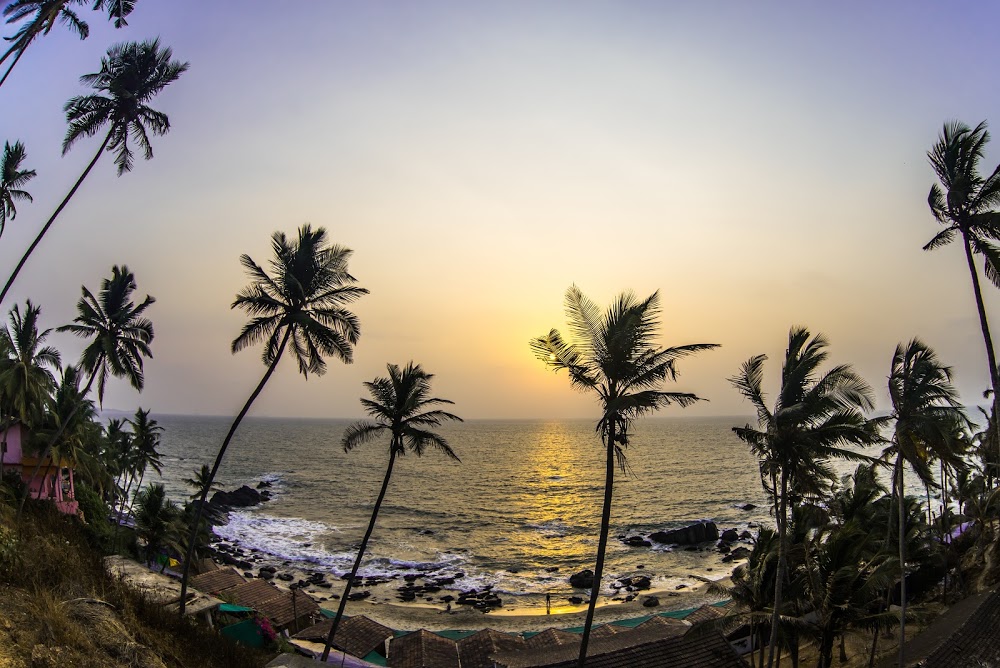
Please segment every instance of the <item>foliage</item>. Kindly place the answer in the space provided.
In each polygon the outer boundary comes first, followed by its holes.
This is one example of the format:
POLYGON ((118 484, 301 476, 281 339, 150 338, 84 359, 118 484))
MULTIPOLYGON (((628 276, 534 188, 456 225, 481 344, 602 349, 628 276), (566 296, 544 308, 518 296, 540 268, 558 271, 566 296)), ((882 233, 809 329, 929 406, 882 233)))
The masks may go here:
POLYGON ((19 140, 12 145, 8 142, 5 143, 2 159, 0 159, 0 235, 2 235, 8 220, 12 220, 16 217, 17 211, 15 205, 16 200, 32 202, 33 198, 24 188, 30 180, 36 176, 35 170, 21 169, 21 164, 26 158, 26 152, 24 146, 19 140))

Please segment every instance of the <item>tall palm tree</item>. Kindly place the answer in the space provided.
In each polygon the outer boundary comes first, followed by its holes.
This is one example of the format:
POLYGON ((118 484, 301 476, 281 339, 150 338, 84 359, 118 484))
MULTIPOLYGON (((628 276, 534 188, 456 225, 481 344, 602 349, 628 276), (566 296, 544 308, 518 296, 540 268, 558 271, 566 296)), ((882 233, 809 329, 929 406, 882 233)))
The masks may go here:
POLYGON ((36 175, 35 170, 29 170, 21 169, 21 164, 26 157, 25 147, 20 141, 16 141, 12 147, 9 142, 5 142, 3 155, 0 161, 0 235, 2 235, 7 221, 16 218, 15 200, 33 201, 31 195, 22 188, 36 175))
MULTIPOLYGON (((990 139, 985 120, 972 129, 963 123, 953 121, 945 123, 937 141, 927 155, 941 186, 933 183, 928 196, 928 204, 935 219, 945 227, 924 246, 924 250, 932 250, 946 245, 956 238, 960 237, 971 278, 990 374, 994 414, 1000 414, 997 408, 1000 398, 1000 375, 986 312, 977 269, 974 260, 974 253, 984 258, 984 273, 993 284, 1000 287, 1000 248, 990 242, 1000 239, 1000 213, 996 210, 1000 202, 1000 164, 986 178, 979 173, 979 166, 984 156, 984 149, 990 139)), ((1000 435, 993 439, 1000 448, 1000 435)))
POLYGON ((768 408, 762 386, 765 355, 756 355, 743 364, 739 374, 729 380, 757 411, 757 426, 733 427, 734 433, 750 446, 751 452, 758 458, 763 486, 772 499, 778 531, 778 560, 767 667, 773 666, 782 601, 782 590, 787 574, 788 504, 794 489, 815 490, 821 479, 836 479, 828 464, 830 458, 864 459, 859 455, 841 446, 872 443, 876 437, 875 431, 862 413, 874 407, 870 387, 847 365, 839 365, 824 373, 818 371, 827 358, 827 340, 820 333, 813 338, 805 328, 792 328, 781 372, 781 383, 773 410, 768 408))
POLYGON ((622 293, 604 313, 574 285, 566 292, 565 307, 572 339, 568 341, 555 329, 531 341, 529 345, 536 356, 554 371, 567 370, 573 387, 597 393, 602 405, 602 415, 595 427, 606 450, 605 485, 600 534, 591 595, 581 643, 579 665, 584 666, 596 602, 600 591, 608 535, 616 459, 624 472, 626 466, 625 449, 629 442, 629 428, 635 419, 671 404, 687 406, 699 400, 694 394, 662 391, 663 381, 677 379, 676 360, 699 351, 715 348, 717 344, 693 344, 669 348, 657 347, 655 340, 660 310, 658 292, 640 301, 631 293, 622 293))
MULTIPOLYGON (((149 417, 150 411, 139 408, 132 419, 128 420, 132 432, 130 440, 129 462, 130 482, 138 474, 137 490, 141 489, 146 469, 151 468, 160 475, 162 466, 161 456, 157 449, 160 444, 160 436, 163 431, 156 420, 149 417)), ((125 509, 125 505, 129 490, 127 486, 122 502, 115 534, 117 535, 125 509)), ((135 501, 134 496, 127 511, 131 514, 135 501)))
MULTIPOLYGON (((82 290, 83 295, 77 304, 78 315, 71 324, 59 327, 57 331, 68 331, 80 337, 92 339, 82 353, 79 367, 89 375, 83 394, 87 396, 97 380, 98 401, 101 405, 108 375, 127 379, 136 390, 141 391, 144 385, 143 363, 145 358, 152 357, 150 345, 154 335, 152 323, 144 316, 145 311, 156 300, 149 295, 138 305, 133 304, 132 295, 137 287, 134 276, 126 265, 112 267, 112 276, 103 280, 97 297, 83 285, 82 290)), ((62 434, 57 431, 43 454, 43 459, 62 434)))
POLYGON ((326 370, 325 356, 335 356, 346 364, 353 362, 353 348, 360 336, 360 326, 356 316, 344 307, 367 293, 367 289, 356 286, 356 280, 348 271, 348 261, 353 251, 341 246, 328 243, 325 229, 320 227, 313 230, 309 224, 299 227, 297 240, 291 241, 282 231, 272 234, 273 257, 270 263, 274 276, 270 275, 245 253, 240 260, 253 282, 240 292, 231 307, 244 309, 252 317, 232 344, 231 351, 235 353, 259 342, 265 342, 262 358, 267 370, 233 422, 218 452, 207 482, 201 493, 190 536, 183 571, 179 612, 183 616, 189 572, 206 498, 231 440, 241 422, 273 373, 288 344, 303 376, 307 378, 310 372, 321 376, 326 370))
MULTIPOLYGON (((167 498, 164 486, 159 483, 154 483, 137 493, 137 510, 135 519, 136 535, 146 543, 146 562, 149 566, 159 555, 160 550, 164 548, 179 550, 179 539, 183 533, 183 528, 180 523, 181 510, 175 503, 167 498)), ((168 561, 164 561, 160 572, 164 571, 168 561)))
POLYGON ((351 589, 362 561, 390 480, 396 458, 409 451, 420 457, 429 445, 436 448, 452 459, 460 460, 448 444, 445 438, 429 430, 449 421, 462 421, 458 416, 432 407, 453 402, 445 399, 430 397, 430 382, 433 376, 411 361, 403 368, 393 364, 387 364, 388 377, 378 377, 364 384, 373 399, 362 398, 361 403, 374 421, 360 421, 349 426, 342 436, 342 447, 347 452, 384 434, 389 436, 389 458, 380 491, 376 500, 368 526, 349 576, 324 647, 322 661, 326 661, 350 594, 351 589))
POLYGON ((904 656, 906 601, 906 569, 904 467, 908 463, 922 480, 933 484, 933 476, 928 464, 933 451, 944 452, 952 447, 952 441, 957 430, 971 427, 959 400, 958 394, 951 382, 951 370, 939 361, 933 350, 917 339, 913 339, 906 345, 898 344, 893 355, 888 385, 892 409, 890 415, 880 421, 885 424, 894 423, 894 431, 889 444, 882 455, 887 459, 895 457, 894 476, 894 487, 898 510, 900 586, 900 623, 899 666, 903 666, 904 656))
POLYGON ((81 83, 91 86, 97 93, 71 98, 64 107, 69 127, 63 142, 63 155, 81 138, 94 136, 107 125, 109 130, 95 155, 69 192, 47 221, 19 261, 0 294, 1 303, 30 255, 88 175, 104 151, 114 153, 119 176, 132 169, 134 157, 133 149, 129 145, 129 137, 142 149, 147 160, 154 157, 148 134, 162 136, 168 132, 170 125, 167 115, 147 106, 156 95, 188 69, 188 64, 173 60, 171 48, 161 48, 158 39, 139 43, 129 42, 112 46, 102 60, 100 72, 81 76, 81 83))
POLYGON ((107 10, 109 19, 114 23, 114 27, 117 29, 127 26, 126 17, 134 10, 137 0, 95 0, 92 9, 99 11, 107 10))
POLYGON ((1 87, 30 44, 40 35, 47 35, 58 21, 80 36, 81 41, 89 36, 89 26, 76 15, 70 6, 85 4, 86 0, 16 0, 4 7, 3 14, 9 24, 17 23, 29 17, 32 19, 25 24, 11 37, 5 39, 13 43, 0 58, 0 65, 10 57, 15 57, 0 80, 1 87))

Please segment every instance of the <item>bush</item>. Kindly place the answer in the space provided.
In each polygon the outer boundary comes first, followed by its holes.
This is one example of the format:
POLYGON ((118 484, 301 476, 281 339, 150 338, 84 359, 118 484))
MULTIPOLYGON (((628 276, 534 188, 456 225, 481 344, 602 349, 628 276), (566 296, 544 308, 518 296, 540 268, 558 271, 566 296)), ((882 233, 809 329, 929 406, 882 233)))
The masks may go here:
POLYGON ((76 499, 83 514, 85 522, 85 529, 90 545, 103 553, 109 553, 112 547, 113 535, 113 527, 108 519, 110 511, 106 504, 97 492, 84 483, 78 482, 76 486, 76 499))

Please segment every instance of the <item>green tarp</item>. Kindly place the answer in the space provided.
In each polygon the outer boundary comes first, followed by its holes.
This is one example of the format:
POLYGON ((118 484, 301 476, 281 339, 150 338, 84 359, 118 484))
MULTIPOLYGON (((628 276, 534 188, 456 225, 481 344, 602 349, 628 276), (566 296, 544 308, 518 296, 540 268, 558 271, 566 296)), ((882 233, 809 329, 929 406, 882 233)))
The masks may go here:
POLYGON ((259 648, 264 646, 265 642, 258 625, 253 619, 248 619, 221 629, 221 634, 226 637, 242 645, 254 648, 259 648))
POLYGON ((229 613, 254 612, 252 608, 227 603, 223 603, 219 605, 218 611, 222 612, 229 613))

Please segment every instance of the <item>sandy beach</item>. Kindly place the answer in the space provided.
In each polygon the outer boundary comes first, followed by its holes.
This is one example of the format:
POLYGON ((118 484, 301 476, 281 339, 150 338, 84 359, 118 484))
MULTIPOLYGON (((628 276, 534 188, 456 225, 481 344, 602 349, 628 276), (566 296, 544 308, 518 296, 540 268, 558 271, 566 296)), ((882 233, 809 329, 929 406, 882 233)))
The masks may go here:
MULTIPOLYGON (((439 606, 427 606, 416 604, 398 604, 363 600, 349 602, 346 608, 347 616, 364 615, 392 629, 410 631, 423 628, 431 631, 454 630, 477 630, 488 628, 509 632, 540 631, 551 627, 568 628, 583 626, 586 615, 586 606, 553 606, 551 614, 545 614, 544 608, 505 608, 485 614, 468 606, 454 606, 447 613, 439 606)), ((630 602, 613 601, 609 599, 599 601, 595 613, 595 625, 677 610, 696 608, 706 603, 718 602, 723 598, 709 594, 707 582, 698 586, 676 591, 644 591, 641 596, 630 602), (644 607, 642 603, 648 596, 656 596, 661 604, 655 607, 644 607)), ((335 600, 321 601, 321 607, 335 611, 339 602, 335 600)), ((729 583, 727 577, 718 581, 723 584, 729 583)))

